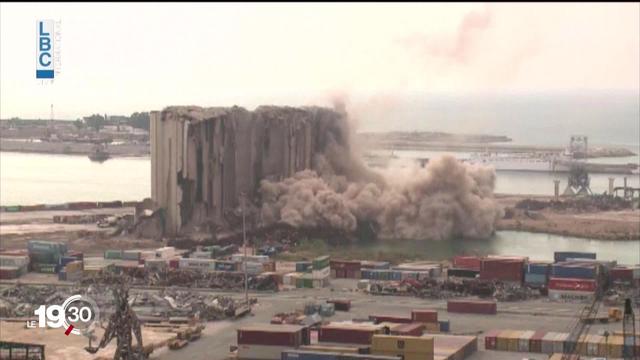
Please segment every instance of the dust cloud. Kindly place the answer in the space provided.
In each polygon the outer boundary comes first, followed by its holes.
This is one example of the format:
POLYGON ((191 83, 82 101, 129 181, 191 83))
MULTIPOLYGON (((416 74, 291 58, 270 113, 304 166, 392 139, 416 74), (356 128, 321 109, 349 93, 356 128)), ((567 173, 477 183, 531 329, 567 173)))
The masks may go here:
POLYGON ((314 158, 314 170, 305 170, 279 182, 262 180, 259 191, 262 199, 261 218, 264 224, 284 223, 299 228, 330 228, 347 232, 355 232, 360 224, 373 224, 378 230, 377 237, 392 239, 443 240, 459 237, 480 239, 490 237, 494 231, 496 222, 504 214, 493 198, 495 174, 492 169, 463 163, 450 156, 433 159, 423 168, 412 162, 403 166, 396 164, 380 171, 371 170, 352 149, 347 121, 342 121, 342 125, 327 127, 325 151, 314 158))

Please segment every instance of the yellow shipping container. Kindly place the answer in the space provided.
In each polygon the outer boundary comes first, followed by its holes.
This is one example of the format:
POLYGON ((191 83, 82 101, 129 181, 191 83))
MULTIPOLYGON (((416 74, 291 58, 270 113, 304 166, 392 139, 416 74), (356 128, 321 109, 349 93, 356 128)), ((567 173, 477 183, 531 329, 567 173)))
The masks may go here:
POLYGON ((583 335, 582 334, 577 342, 576 346, 577 354, 581 355, 586 356, 588 351, 587 350, 587 336, 589 335, 583 335))
POLYGON ((439 332, 439 323, 435 323, 431 322, 433 323, 423 323, 425 326, 425 330, 431 332, 439 332))
POLYGON ((414 336, 379 335, 374 335, 372 340, 371 349, 372 353, 379 351, 411 352, 428 353, 434 354, 434 341, 433 337, 425 336, 418 337, 414 336))
POLYGON ((303 345, 298 348, 301 350, 307 351, 322 352, 336 353, 347 354, 359 354, 359 347, 337 346, 310 345, 303 345))
POLYGON ((617 358, 622 358, 623 348, 623 337, 621 336, 610 336, 608 340, 608 354, 606 354, 610 357, 617 358))
POLYGON ((496 350, 504 351, 508 351, 508 337, 512 330, 502 330, 496 337, 496 350))
POLYGON ((410 352, 388 351, 378 351, 374 352, 372 351, 372 355, 383 356, 401 356, 405 360, 434 360, 434 353, 410 352))
POLYGON ((513 331, 508 334, 507 339, 507 349, 508 351, 517 352, 518 350, 518 344, 522 331, 513 331))

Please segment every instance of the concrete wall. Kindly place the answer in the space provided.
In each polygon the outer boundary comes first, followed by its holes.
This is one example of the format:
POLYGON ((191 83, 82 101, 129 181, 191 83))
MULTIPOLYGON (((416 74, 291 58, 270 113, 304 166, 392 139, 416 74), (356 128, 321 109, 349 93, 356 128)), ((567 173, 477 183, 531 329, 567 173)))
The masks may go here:
POLYGON ((225 214, 238 207, 242 191, 254 200, 260 179, 281 180, 301 170, 312 168, 315 154, 323 152, 327 142, 328 129, 344 126, 344 118, 332 110, 321 108, 299 108, 264 106, 251 112, 239 107, 224 108, 170 107, 160 112, 151 112, 152 199, 166 211, 166 229, 168 236, 204 223, 225 226, 225 214))

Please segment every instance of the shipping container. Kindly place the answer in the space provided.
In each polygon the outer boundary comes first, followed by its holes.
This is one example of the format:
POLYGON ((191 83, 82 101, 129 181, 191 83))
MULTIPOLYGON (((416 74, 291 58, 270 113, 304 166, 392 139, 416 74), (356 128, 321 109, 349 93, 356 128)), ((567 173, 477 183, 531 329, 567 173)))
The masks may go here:
POLYGON ((390 263, 385 261, 361 261, 361 269, 376 269, 378 270, 389 269, 390 265, 390 263))
POLYGON ((297 325, 289 325, 285 324, 281 325, 263 324, 256 324, 252 325, 247 325, 242 327, 237 330, 237 345, 264 345, 279 346, 296 347, 302 345, 305 341, 303 333, 304 327, 297 325))
POLYGON ((447 300, 447 311, 457 313, 465 313, 488 314, 497 314, 497 305, 495 301, 469 300, 447 300))
POLYGON ((346 300, 330 299, 332 300, 327 300, 327 303, 331 303, 334 304, 336 312, 337 311, 350 311, 351 305, 351 300, 346 300))
POLYGON ((238 344, 237 357, 238 360, 280 360, 282 352, 290 348, 289 346, 274 345, 246 344, 238 344))
POLYGON ((551 269, 551 277, 560 278, 590 279, 594 279, 598 278, 600 265, 595 263, 573 262, 563 262, 554 264, 551 269))
POLYGON ((438 320, 439 331, 442 332, 449 332, 450 330, 450 321, 448 320, 438 320))
POLYGON ((0 266, 0 280, 10 280, 18 278, 20 276, 20 272, 19 267, 15 266, 0 266))
POLYGON ((484 345, 486 350, 496 350, 497 348, 497 337, 500 333, 502 331, 496 330, 490 330, 484 334, 484 345))
POLYGON ((314 351, 292 350, 284 350, 282 354, 281 360, 401 360, 401 358, 397 356, 385 356, 369 354, 354 354, 339 352, 334 353, 332 352, 314 351))
POLYGON ((420 323, 410 323, 406 324, 399 324, 393 327, 390 332, 391 335, 410 336, 422 336, 425 328, 424 324, 420 323))
POLYGON ((384 330, 383 326, 364 324, 348 323, 344 324, 338 323, 331 323, 326 325, 321 326, 318 332, 318 341, 321 342, 347 343, 358 344, 371 344, 372 338, 374 334, 381 334, 384 330))
POLYGON ((597 287, 597 283, 595 280, 576 278, 550 278, 548 286, 550 290, 557 290, 586 291, 591 292, 596 291, 597 287))
POLYGON ((541 353, 542 351, 542 340, 547 333, 548 332, 544 331, 539 330, 534 332, 530 339, 529 347, 529 351, 532 352, 537 353, 541 353))
POLYGON ((312 263, 308 261, 300 261, 295 263, 295 272, 304 273, 313 271, 312 270, 312 263))
POLYGON ((429 358, 434 352, 434 338, 430 336, 410 336, 388 335, 377 334, 373 336, 371 344, 371 353, 375 355, 392 355, 401 356, 405 359, 429 358))
POLYGON ((105 250, 104 253, 104 258, 106 259, 110 259, 114 260, 119 259, 123 259, 123 251, 121 250, 105 250))
POLYGON ((477 256, 455 256, 453 259, 453 267, 461 269, 467 269, 471 270, 480 271, 481 267, 481 258, 477 256))
POLYGON ((433 323, 438 322, 438 314, 437 310, 427 309, 415 309, 411 311, 411 320, 414 322, 422 322, 424 323, 429 322, 433 323))
POLYGON ((29 265, 30 259, 28 255, 0 255, 0 266, 5 267, 16 267, 20 268, 29 265))
POLYGON ((169 259, 175 257, 176 255, 175 247, 166 246, 166 247, 159 248, 155 250, 155 257, 161 259, 169 259))
POLYGON ((595 292, 591 291, 586 291, 564 290, 553 290, 549 289, 548 292, 548 299, 556 301, 570 301, 585 302, 590 301, 595 297, 595 292))
POLYGON ((542 286, 547 284, 548 280, 548 276, 544 274, 526 273, 524 276, 524 280, 525 284, 535 286, 542 286))
POLYGON ((558 333, 554 332, 547 332, 543 337, 541 343, 541 352, 547 354, 553 354, 554 352, 554 343, 558 333))
POLYGON ((447 269, 447 275, 448 277, 469 278, 475 278, 479 276, 479 270, 475 270, 459 268, 451 268, 447 269))
POLYGON ((526 264, 525 269, 525 274, 532 274, 543 275, 548 276, 549 275, 552 263, 550 262, 534 261, 536 262, 530 262, 526 264))
POLYGON ((369 320, 377 324, 384 322, 393 323, 411 323, 413 322, 411 317, 400 316, 396 315, 387 315, 376 314, 372 315, 369 315, 369 320))
MULTIPOLYGON (((216 267, 216 260, 212 259, 200 259, 184 258, 179 259, 179 268, 209 271, 215 271, 216 267)), ((158 260, 166 261, 165 259, 161 258, 158 260)))
POLYGON ((561 262, 565 261, 569 258, 592 259, 596 259, 596 253, 588 252, 577 252, 564 251, 560 252, 555 252, 554 255, 554 262, 561 262))
POLYGON ((361 270, 361 265, 360 261, 335 260, 331 260, 330 263, 330 268, 333 270, 339 270, 337 269, 344 270, 361 270))
POLYGON ((479 279, 492 280, 496 280, 520 283, 523 281, 524 275, 524 260, 505 258, 483 258, 481 261, 481 267, 479 275, 479 279))
POLYGON ((531 340, 535 333, 535 331, 522 331, 518 339, 518 352, 530 352, 530 344, 531 340))

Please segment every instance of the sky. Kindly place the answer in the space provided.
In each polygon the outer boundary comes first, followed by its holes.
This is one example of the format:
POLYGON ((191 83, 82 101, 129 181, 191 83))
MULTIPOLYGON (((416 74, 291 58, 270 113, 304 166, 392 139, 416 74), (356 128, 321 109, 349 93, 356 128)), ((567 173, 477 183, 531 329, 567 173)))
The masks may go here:
POLYGON ((574 3, 482 3, 324 4, 320 3, 276 4, 157 4, 143 3, 38 4, 2 3, 0 7, 0 117, 49 118, 50 104, 54 104, 55 118, 74 119, 93 113, 127 115, 136 111, 159 110, 168 105, 241 106, 252 108, 261 104, 328 105, 338 98, 348 102, 356 114, 369 108, 394 109, 401 99, 420 99, 434 96, 500 94, 512 95, 605 92, 621 92, 634 95, 640 93, 640 4, 574 3), (36 20, 52 19, 61 21, 61 71, 52 84, 40 84, 35 78, 36 20))

